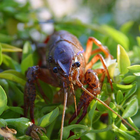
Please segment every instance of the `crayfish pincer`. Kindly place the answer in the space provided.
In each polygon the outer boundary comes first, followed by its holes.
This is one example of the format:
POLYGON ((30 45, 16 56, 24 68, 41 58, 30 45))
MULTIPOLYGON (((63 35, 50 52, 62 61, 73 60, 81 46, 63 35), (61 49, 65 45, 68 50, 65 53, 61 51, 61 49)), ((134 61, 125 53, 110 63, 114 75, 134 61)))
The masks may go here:
MULTIPOLYGON (((89 104, 93 99, 97 100, 107 107, 112 111, 107 105, 96 97, 100 92, 106 75, 112 89, 113 91, 112 81, 109 74, 104 58, 100 53, 96 55, 89 61, 91 55, 96 53, 103 52, 106 58, 112 58, 107 48, 102 45, 98 40, 93 37, 90 37, 87 42, 87 46, 85 52, 77 38, 73 35, 65 31, 59 31, 55 32, 47 39, 46 44, 42 51, 39 51, 40 57, 42 61, 41 66, 33 66, 28 69, 26 74, 27 80, 25 88, 24 101, 25 101, 24 108, 24 113, 27 118, 27 112, 30 108, 30 116, 33 123, 34 123, 34 102, 36 94, 36 90, 35 85, 37 85, 40 92, 45 100, 48 100, 44 93, 38 80, 42 80, 46 83, 56 87, 60 87, 64 94, 64 104, 62 117, 61 126, 60 140, 62 140, 63 134, 63 130, 65 111, 67 102, 68 92, 71 91, 73 95, 74 99, 75 107, 75 111, 71 118, 70 117, 69 124, 77 117, 83 107, 83 112, 81 116, 76 123, 79 123, 84 117, 86 115, 89 104), (74 91, 74 87, 80 87, 83 91, 77 107, 76 103, 76 99, 74 91), (92 70, 92 66, 99 60, 100 60, 103 66, 103 68, 92 70), (92 44, 94 43, 99 47, 92 51, 92 44), (99 73, 101 75, 100 80, 98 77, 99 73), (84 88, 84 85, 87 85, 87 88, 84 88)), ((42 130, 40 127, 38 127, 39 131, 42 130)), ((118 115, 115 111, 113 112, 118 115)), ((122 119, 120 115, 118 116, 122 119)))

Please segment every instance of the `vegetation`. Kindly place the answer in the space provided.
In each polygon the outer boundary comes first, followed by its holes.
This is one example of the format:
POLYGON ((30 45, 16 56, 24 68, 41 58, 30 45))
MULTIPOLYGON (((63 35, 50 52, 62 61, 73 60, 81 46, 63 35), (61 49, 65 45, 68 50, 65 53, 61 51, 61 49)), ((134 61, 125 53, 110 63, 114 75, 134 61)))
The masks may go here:
MULTIPOLYGON (((27 1, 24 5, 13 0, 0 0, 0 86, 0 127, 8 126, 10 128, 17 130, 16 138, 22 140, 31 140, 30 136, 26 136, 26 131, 29 125, 30 119, 29 115, 27 119, 23 117, 24 93, 24 88, 26 81, 26 77, 25 75, 27 68, 38 64, 39 57, 36 48, 36 43, 40 41, 34 38, 34 32, 39 32, 41 42, 47 34, 41 29, 41 23, 38 19, 38 10, 31 9, 31 4, 27 1)), ((109 104, 109 106, 130 123, 135 129, 139 131, 140 125, 140 115, 139 111, 140 99, 140 66, 139 62, 140 56, 140 36, 137 36, 137 33, 132 30, 139 27, 137 25, 138 21, 131 21, 124 23, 120 28, 116 27, 116 24, 112 21, 106 24, 98 24, 98 21, 91 24, 83 22, 77 19, 69 20, 64 17, 60 20, 58 20, 54 17, 50 20, 44 22, 51 22, 56 30, 66 30, 75 35, 80 41, 85 50, 87 40, 89 36, 93 36, 102 42, 109 49, 111 54, 114 58, 113 60, 107 60, 108 69, 113 82, 113 92, 111 89, 109 83, 105 79, 101 93, 98 97, 103 101, 109 104)), ((78 124, 73 123, 69 125, 68 122, 70 117, 75 110, 74 108, 74 104, 71 104, 67 107, 66 112, 65 125, 63 135, 63 139, 71 140, 81 138, 81 140, 108 140, 109 137, 112 140, 130 140, 136 140, 140 139, 139 134, 123 123, 118 117, 97 101, 93 99, 88 108, 88 112, 84 119, 78 124), (75 134, 69 137, 71 131, 75 134)), ((38 91, 35 103, 35 124, 46 128, 47 134, 43 133, 43 136, 40 135, 40 139, 50 140, 59 139, 59 135, 63 108, 63 99, 59 102, 56 98, 56 94, 60 89, 47 84, 40 81, 42 87, 45 93, 50 100, 47 105, 38 91)), ((77 88, 76 93, 77 104, 78 103, 82 90, 77 88)), ((99 62, 92 67, 94 69, 101 67, 101 63, 99 62)), ((105 9, 103 11, 109 11, 111 15, 111 8, 105 9)), ((97 48, 94 44, 93 49, 97 48)), ((140 33, 140 25, 138 31, 140 33)), ((4 139, 1 135, 0 139, 4 139)), ((85 5, 87 3, 83 1, 85 5)))

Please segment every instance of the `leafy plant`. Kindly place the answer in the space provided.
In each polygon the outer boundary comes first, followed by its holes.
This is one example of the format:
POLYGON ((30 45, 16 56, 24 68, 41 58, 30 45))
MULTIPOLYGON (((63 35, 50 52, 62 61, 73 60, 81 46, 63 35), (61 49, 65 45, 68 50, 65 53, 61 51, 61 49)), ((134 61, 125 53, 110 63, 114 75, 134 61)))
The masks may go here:
MULTIPOLYGON (((102 44, 107 46, 114 58, 113 60, 106 60, 109 72, 113 82, 113 92, 111 89, 107 81, 104 82, 101 93, 98 98, 109 105, 112 109, 129 122, 129 123, 134 129, 124 123, 117 115, 113 113, 103 105, 94 99, 90 104, 88 108, 88 112, 84 119, 78 124, 68 124, 69 119, 74 111, 74 105, 72 104, 67 107, 66 111, 65 126, 64 125, 63 139, 71 140, 81 138, 81 140, 102 140, 115 139, 122 140, 129 139, 136 140, 140 139, 139 132, 140 123, 139 125, 140 85, 140 66, 139 62, 140 56, 140 38, 138 35, 135 40, 134 37, 130 36, 129 32, 133 25, 133 21, 126 23, 118 29, 110 25, 87 24, 77 20, 73 20, 69 21, 64 19, 60 21, 54 19, 54 24, 55 30, 66 30, 75 35, 76 35, 81 42, 85 50, 86 47, 86 41, 89 36, 93 36, 102 42, 102 44)), ((28 1, 24 6, 13 0, 1 0, 0 9, 0 67, 0 127, 8 126, 10 128, 17 130, 16 138, 22 140, 26 139, 29 140, 32 138, 26 135, 26 132, 31 123, 29 118, 23 118, 24 94, 24 88, 26 81, 26 72, 29 66, 30 67, 38 64, 39 58, 37 50, 32 47, 33 39, 29 32, 34 29, 42 33, 39 23, 37 20, 37 11, 30 10, 30 4, 28 1), (18 25, 20 22, 24 26, 24 30, 18 30, 18 25), (19 40, 21 41, 19 47, 15 47, 19 40), (29 21, 33 21, 33 25, 29 26, 29 21)), ((48 133, 41 135, 39 134, 40 139, 51 140, 59 138, 63 105, 62 106, 63 100, 58 102, 57 93, 61 88, 56 88, 41 81, 40 82, 41 86, 50 100, 47 105, 37 90, 37 96, 35 102, 35 120, 36 124, 46 129, 48 133)), ((75 90, 77 102, 78 103, 82 90, 80 89, 75 90)), ((98 68, 102 65, 99 62, 93 66, 93 69, 98 68)), ((68 101, 74 101, 70 97, 68 101)), ((95 49, 95 45, 93 45, 93 49, 95 49)), ((0 139, 3 139, 2 135, 0 139)))

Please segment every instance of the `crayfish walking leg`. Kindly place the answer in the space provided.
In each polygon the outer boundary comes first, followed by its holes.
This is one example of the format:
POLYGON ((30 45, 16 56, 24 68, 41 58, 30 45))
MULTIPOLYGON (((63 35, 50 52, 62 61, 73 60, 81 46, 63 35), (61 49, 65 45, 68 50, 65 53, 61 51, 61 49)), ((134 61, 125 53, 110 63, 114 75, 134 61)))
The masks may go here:
MULTIPOLYGON (((24 98, 24 116, 27 117, 28 109, 30 109, 30 116, 33 124, 28 128, 27 133, 29 135, 33 138, 39 139, 38 134, 37 136, 37 132, 41 134, 43 133, 40 131, 42 131, 46 132, 47 131, 43 128, 35 125, 34 122, 35 124, 34 117, 34 103, 36 95, 36 91, 35 82, 39 87, 39 89, 42 95, 42 90, 40 86, 38 81, 37 80, 40 72, 40 68, 37 66, 33 66, 35 67, 30 67, 27 72, 26 74, 27 80, 25 87, 24 98)), ((42 96, 46 95, 44 94, 44 92, 42 96)))

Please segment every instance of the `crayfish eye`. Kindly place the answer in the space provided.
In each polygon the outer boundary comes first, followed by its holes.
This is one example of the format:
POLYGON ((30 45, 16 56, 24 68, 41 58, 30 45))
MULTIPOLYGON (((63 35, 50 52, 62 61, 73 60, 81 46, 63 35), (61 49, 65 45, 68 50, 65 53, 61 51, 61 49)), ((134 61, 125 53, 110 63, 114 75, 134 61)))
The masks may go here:
POLYGON ((53 70, 54 73, 58 73, 58 68, 56 67, 54 67, 53 70))
POLYGON ((81 65, 79 61, 75 62, 72 66, 76 67, 80 67, 80 65, 81 65))

